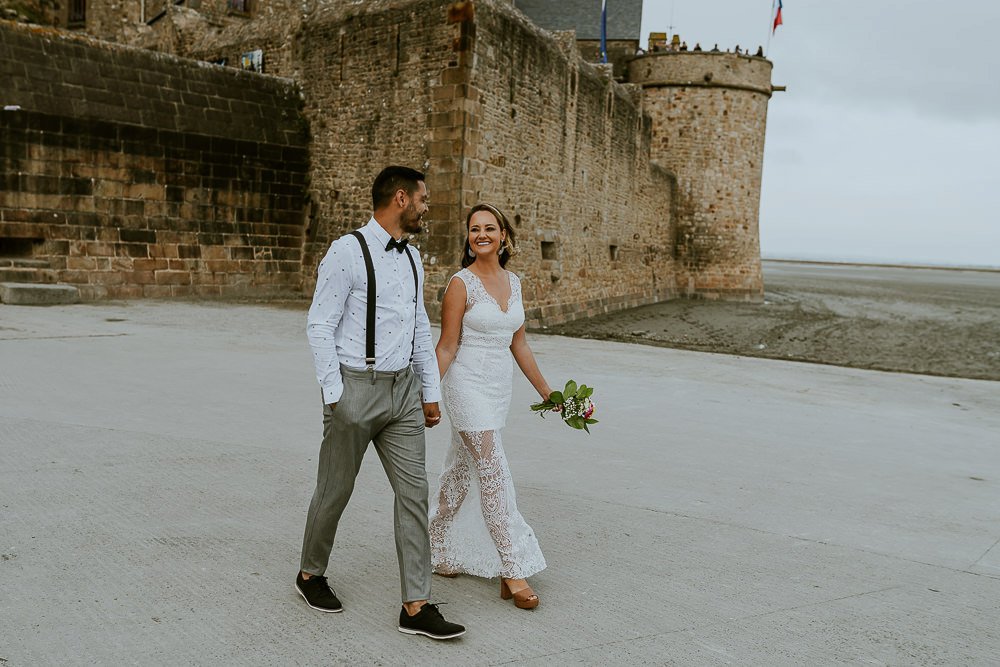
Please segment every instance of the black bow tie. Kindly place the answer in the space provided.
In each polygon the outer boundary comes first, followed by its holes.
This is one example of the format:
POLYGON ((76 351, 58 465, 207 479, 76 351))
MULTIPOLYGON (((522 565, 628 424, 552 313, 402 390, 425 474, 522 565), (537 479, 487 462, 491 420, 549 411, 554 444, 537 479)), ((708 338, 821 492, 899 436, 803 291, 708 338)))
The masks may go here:
POLYGON ((407 246, 408 240, 404 239, 398 241, 391 237, 386 246, 385 250, 387 251, 395 249, 400 253, 404 252, 405 247, 407 246))

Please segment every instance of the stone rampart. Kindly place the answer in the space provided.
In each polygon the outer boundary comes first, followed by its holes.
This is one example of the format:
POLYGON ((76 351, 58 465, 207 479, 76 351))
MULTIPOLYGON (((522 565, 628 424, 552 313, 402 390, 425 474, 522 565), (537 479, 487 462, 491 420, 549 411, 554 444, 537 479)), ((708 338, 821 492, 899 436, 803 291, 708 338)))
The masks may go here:
POLYGON ((22 27, 2 29, 0 73, 21 110, 2 117, 12 147, 3 156, 4 191, 0 192, 0 237, 19 238, 6 246, 52 259, 51 279, 94 284, 90 296, 255 292, 291 287, 312 291, 317 264, 333 239, 364 223, 371 214, 370 183, 386 164, 406 164, 425 171, 431 193, 428 233, 415 238, 425 260, 427 308, 434 317, 447 279, 458 267, 468 208, 484 199, 505 209, 514 224, 520 251, 509 267, 521 274, 530 324, 542 325, 681 296, 755 299, 762 297, 757 216, 771 63, 761 58, 710 52, 656 52, 628 61, 628 84, 617 83, 613 66, 588 64, 579 53, 594 46, 567 33, 549 33, 535 26, 507 0, 328 0, 295 7, 282 0, 233 13, 224 0, 203 0, 170 7, 151 29, 142 23, 130 39, 154 49, 237 66, 240 54, 262 49, 267 77, 22 27), (67 259, 93 252, 97 262, 67 259))
POLYGON ((652 52, 629 63, 629 80, 643 86, 645 107, 653 122, 652 158, 675 175, 678 183, 675 236, 677 264, 677 287, 687 296, 710 298, 730 298, 760 301, 763 297, 758 220, 767 105, 771 94, 771 63, 762 58, 727 53, 691 52, 652 52))
POLYGON ((29 275, 5 277, 80 285, 84 298, 147 296, 264 294, 300 289, 305 202, 309 168, 308 131, 300 112, 300 95, 295 83, 41 29, 0 24, 0 85, 8 110, 0 111, 0 255, 35 259, 35 268, 7 269, 29 275))
POLYGON ((333 239, 364 223, 371 211, 369 187, 376 173, 388 163, 406 164, 426 171, 431 197, 427 234, 415 239, 425 261, 428 310, 435 316, 446 281, 459 266, 466 211, 482 199, 502 207, 516 226, 521 251, 509 267, 522 275, 530 323, 548 324, 668 298, 674 293, 670 220, 673 178, 650 163, 650 125, 643 115, 640 89, 613 82, 610 67, 595 67, 583 61, 571 33, 554 35, 540 29, 502 0, 472 2, 375 0, 361 4, 337 3, 321 6, 303 20, 259 24, 253 33, 243 28, 205 37, 195 55, 208 60, 227 58, 267 43, 264 59, 279 68, 269 70, 301 81, 314 142, 312 192, 304 264, 305 289, 312 287, 316 265, 333 239))
POLYGON ((504 208, 515 225, 521 251, 508 266, 522 275, 529 323, 549 324, 666 299, 674 294, 671 219, 673 177, 650 163, 650 129, 643 115, 640 89, 613 82, 610 67, 595 67, 581 60, 572 32, 554 36, 539 29, 503 3, 478 2, 476 6, 475 63, 468 76, 469 102, 475 122, 466 134, 466 207, 482 199, 504 208))

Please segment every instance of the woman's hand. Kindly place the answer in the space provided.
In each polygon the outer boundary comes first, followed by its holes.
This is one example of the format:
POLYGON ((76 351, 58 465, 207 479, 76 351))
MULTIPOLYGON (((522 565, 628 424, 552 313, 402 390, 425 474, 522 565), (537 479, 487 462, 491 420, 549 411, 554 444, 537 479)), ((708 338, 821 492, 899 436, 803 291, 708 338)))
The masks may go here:
POLYGON ((441 415, 438 402, 434 402, 432 403, 423 403, 422 406, 425 419, 425 427, 432 428, 440 423, 441 419, 441 415))

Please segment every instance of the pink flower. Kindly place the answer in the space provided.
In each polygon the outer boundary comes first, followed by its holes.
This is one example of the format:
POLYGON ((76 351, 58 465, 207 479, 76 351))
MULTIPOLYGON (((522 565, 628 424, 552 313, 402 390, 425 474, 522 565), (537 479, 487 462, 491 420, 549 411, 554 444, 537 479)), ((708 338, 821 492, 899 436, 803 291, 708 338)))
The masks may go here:
POLYGON ((591 402, 587 402, 589 403, 583 415, 584 419, 589 419, 594 412, 595 408, 594 404, 591 402))

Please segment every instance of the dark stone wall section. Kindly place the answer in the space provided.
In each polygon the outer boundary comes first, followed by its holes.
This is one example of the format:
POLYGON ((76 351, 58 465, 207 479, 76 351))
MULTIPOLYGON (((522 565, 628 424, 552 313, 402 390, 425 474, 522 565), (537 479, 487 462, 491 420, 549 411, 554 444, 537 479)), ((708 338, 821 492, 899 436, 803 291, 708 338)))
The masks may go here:
POLYGON ((72 33, 0 22, 0 78, 3 104, 61 116, 98 119, 147 127, 282 145, 304 145, 307 130, 300 112, 301 96, 298 86, 293 81, 219 66, 169 55, 95 40, 72 33))
POLYGON ((84 298, 155 296, 266 294, 300 289, 304 220, 310 164, 308 127, 301 113, 301 94, 292 82, 34 28, 0 24, 0 89, 6 110, 0 111, 0 255, 28 255, 32 262, 0 267, 0 280, 30 280, 78 284, 84 298))

